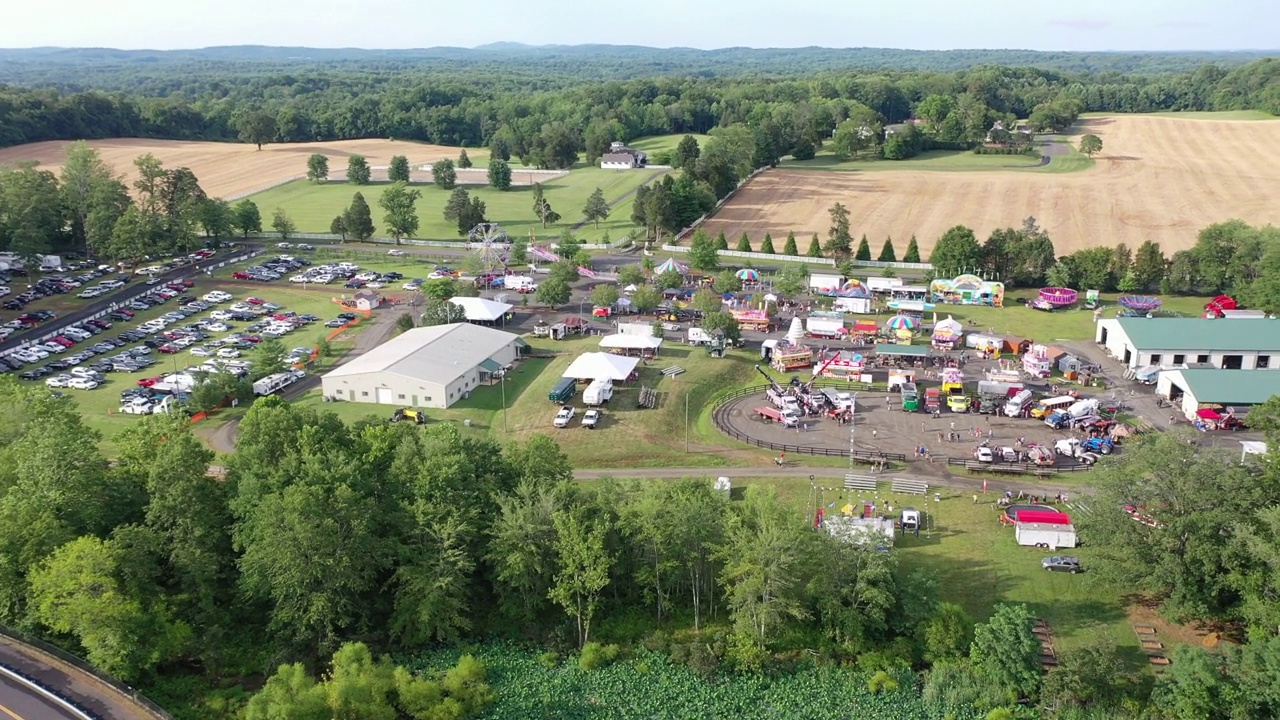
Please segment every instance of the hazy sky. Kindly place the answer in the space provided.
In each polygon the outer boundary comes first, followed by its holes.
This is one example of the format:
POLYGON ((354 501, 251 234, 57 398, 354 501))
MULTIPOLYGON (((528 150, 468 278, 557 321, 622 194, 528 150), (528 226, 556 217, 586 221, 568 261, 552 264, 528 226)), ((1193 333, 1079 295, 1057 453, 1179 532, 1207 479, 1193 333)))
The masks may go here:
POLYGON ((132 0, 118 4, 90 0, 16 1, 6 4, 0 28, 0 47, 62 46, 167 49, 246 44, 328 47, 409 48, 443 45, 470 46, 500 41, 546 44, 604 43, 711 48, 734 46, 775 47, 884 47, 929 49, 972 48, 1018 48, 1048 50, 1270 49, 1280 45, 1280 1, 1276 0, 882 0, 647 0, 631 3, 578 0, 132 0))

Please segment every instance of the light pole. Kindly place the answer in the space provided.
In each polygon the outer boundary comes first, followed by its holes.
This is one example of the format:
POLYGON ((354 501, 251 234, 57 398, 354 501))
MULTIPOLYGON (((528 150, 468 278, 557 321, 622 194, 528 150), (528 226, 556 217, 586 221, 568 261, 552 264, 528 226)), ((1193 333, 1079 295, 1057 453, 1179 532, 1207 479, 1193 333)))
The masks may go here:
POLYGON ((585 297, 580 300, 580 310, 579 315, 584 324, 586 323, 584 310, 585 304, 589 299, 589 297, 585 297))
POLYGON ((500 378, 503 424, 504 434, 509 432, 507 418, 507 405, 505 397, 505 383, 506 371, 504 370, 500 378))
POLYGON ((691 391, 687 389, 685 399, 685 450, 686 454, 690 452, 690 442, 689 419, 689 408, 691 391))

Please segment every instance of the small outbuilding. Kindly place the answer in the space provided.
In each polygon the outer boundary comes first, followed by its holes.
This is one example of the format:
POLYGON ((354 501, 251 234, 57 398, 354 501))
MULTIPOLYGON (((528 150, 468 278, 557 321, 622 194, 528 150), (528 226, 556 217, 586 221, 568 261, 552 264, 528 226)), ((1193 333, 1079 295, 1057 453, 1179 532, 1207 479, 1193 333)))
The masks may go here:
POLYGON ((372 290, 360 290, 354 294, 353 301, 353 305, 357 310, 364 311, 372 311, 381 305, 382 301, 382 297, 376 292, 372 290))

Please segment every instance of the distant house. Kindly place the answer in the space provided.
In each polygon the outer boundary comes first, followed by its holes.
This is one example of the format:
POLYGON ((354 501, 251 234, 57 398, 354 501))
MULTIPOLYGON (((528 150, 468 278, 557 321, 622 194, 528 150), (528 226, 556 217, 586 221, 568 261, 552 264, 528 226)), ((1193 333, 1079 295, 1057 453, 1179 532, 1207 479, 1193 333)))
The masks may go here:
POLYGON ((601 158, 600 165, 601 169, 631 169, 645 167, 648 160, 647 153, 629 148, 620 142, 613 142, 608 153, 604 154, 601 158))
POLYGON ((375 292, 371 290, 361 290, 356 292, 353 298, 355 309, 363 311, 370 311, 377 308, 381 303, 381 297, 375 292))
POLYGON ((994 146, 1027 145, 1032 142, 1034 134, 1030 125, 1024 122, 1019 122, 1012 130, 1008 129, 1002 121, 996 120, 988 132, 985 139, 985 144, 994 146))
POLYGON ((909 126, 914 126, 918 129, 928 124, 927 121, 919 118, 912 118, 904 122, 885 125, 884 130, 884 137, 886 140, 893 135, 901 132, 909 126))

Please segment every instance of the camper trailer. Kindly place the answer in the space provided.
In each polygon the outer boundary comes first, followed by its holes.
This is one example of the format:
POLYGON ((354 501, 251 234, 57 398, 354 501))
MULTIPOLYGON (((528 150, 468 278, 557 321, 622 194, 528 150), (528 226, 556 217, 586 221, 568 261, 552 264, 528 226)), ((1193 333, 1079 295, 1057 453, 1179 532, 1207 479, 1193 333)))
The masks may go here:
POLYGON ((613 386, 612 381, 605 379, 597 379, 590 384, 583 393, 583 401, 587 406, 596 407, 605 404, 611 399, 613 392, 613 386))

